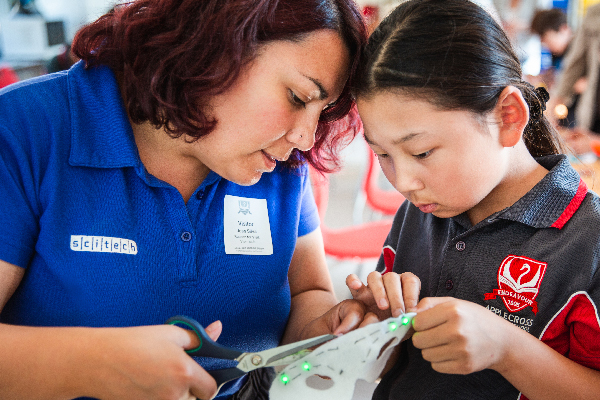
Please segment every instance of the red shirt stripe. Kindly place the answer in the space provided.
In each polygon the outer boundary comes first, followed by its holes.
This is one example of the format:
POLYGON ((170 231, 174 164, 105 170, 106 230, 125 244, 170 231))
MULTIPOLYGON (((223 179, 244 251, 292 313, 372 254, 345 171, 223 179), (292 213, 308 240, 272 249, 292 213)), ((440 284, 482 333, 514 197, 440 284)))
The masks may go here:
POLYGON ((560 229, 564 226, 577 210, 581 204, 587 193, 587 186, 581 178, 580 180, 578 189, 575 195, 569 204, 562 213, 559 217, 551 226, 560 229))

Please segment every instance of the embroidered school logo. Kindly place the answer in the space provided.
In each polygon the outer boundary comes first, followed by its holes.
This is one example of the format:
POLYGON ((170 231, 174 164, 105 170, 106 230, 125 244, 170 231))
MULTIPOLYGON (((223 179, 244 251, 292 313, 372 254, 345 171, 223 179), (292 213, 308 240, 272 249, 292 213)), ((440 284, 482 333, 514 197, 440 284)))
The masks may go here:
POLYGON ((547 263, 542 262, 522 256, 509 255, 502 263, 498 271, 498 279, 499 289, 494 289, 492 293, 486 293, 484 300, 491 300, 500 295, 507 309, 513 313, 522 310, 530 305, 535 315, 538 311, 538 306, 535 300, 538 294, 540 285, 546 271, 547 263))
POLYGON ((238 214, 241 213, 245 215, 250 214, 251 214, 250 209, 250 201, 244 200, 238 200, 239 208, 238 214))
POLYGON ((383 254, 385 269, 382 273, 382 275, 392 271, 395 259, 396 252, 395 251, 391 246, 388 245, 383 248, 383 254))

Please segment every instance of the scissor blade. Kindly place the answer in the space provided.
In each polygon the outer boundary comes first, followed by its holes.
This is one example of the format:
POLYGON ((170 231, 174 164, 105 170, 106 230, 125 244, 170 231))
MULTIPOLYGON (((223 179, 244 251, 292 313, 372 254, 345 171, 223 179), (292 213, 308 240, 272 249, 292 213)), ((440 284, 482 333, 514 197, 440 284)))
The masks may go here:
MULTIPOLYGON (((274 349, 264 351, 263 353, 265 357, 270 356, 267 360, 266 364, 269 366, 278 361, 286 357, 318 345, 333 339, 337 337, 335 335, 329 334, 301 341, 278 347, 274 349)), ((306 354, 302 354, 303 357, 306 354)))
POLYGON ((279 359, 274 360, 269 362, 268 363, 269 366, 283 366, 288 365, 304 357, 312 352, 313 351, 309 349, 305 349, 279 359))
POLYGON ((297 342, 267 350, 254 353, 244 353, 237 358, 238 364, 237 368, 244 371, 248 372, 255 369, 271 366, 284 365, 288 364, 304 356, 310 352, 309 348, 318 345, 335 338, 337 336, 329 334, 297 342))

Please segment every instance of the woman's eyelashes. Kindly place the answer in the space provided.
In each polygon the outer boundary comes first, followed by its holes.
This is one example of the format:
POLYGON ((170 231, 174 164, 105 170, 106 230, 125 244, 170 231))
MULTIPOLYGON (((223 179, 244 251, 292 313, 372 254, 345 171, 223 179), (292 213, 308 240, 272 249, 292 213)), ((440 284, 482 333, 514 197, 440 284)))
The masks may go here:
POLYGON ((289 90, 290 98, 293 105, 304 108, 306 107, 306 102, 302 101, 292 90, 289 90))

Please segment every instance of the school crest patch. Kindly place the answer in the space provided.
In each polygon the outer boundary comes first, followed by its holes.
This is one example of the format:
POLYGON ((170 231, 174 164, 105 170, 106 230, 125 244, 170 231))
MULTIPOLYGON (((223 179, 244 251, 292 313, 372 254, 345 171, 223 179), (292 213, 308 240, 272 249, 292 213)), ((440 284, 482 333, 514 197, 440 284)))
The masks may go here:
POLYGON ((486 293, 484 300, 491 300, 500 295, 508 311, 513 313, 530 306, 535 315, 538 311, 538 306, 535 300, 538 294, 540 285, 542 281, 547 267, 547 263, 522 256, 509 255, 504 259, 499 268, 497 277, 499 288, 494 289, 492 293, 486 293))

